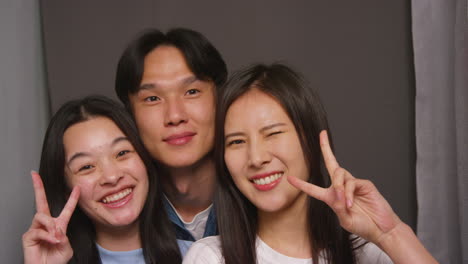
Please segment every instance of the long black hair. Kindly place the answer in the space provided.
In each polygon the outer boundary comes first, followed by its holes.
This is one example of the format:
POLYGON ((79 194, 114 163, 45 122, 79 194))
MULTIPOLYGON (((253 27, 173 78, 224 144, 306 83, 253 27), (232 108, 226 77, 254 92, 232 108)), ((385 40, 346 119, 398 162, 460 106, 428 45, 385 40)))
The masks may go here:
POLYGON ((213 81, 216 87, 221 87, 225 82, 227 78, 227 68, 225 63, 217 49, 200 33, 196 31, 184 28, 174 28, 165 33, 155 29, 149 29, 143 32, 132 41, 127 46, 119 60, 117 68, 115 83, 115 90, 119 98, 129 110, 130 109, 129 94, 135 94, 139 90, 144 70, 144 61, 146 56, 157 47, 162 46, 172 46, 178 49, 183 55, 189 68, 198 79, 206 81, 213 81))
MULTIPOLYGON (((160 181, 153 163, 139 138, 136 127, 130 115, 123 106, 107 98, 100 96, 90 96, 80 100, 70 101, 62 106, 52 118, 48 127, 43 144, 39 171, 42 178, 52 216, 57 217, 65 205, 70 191, 65 180, 65 154, 63 140, 64 133, 72 125, 97 117, 106 117, 113 121, 127 137, 144 163, 148 173, 149 191, 144 207, 139 217, 139 229, 143 252, 146 263, 181 263, 181 257, 173 228, 164 209, 162 191, 160 181)), ((77 206, 68 225, 67 234, 74 252, 73 257, 70 263, 101 263, 95 242, 96 233, 90 218, 77 206)))
MULTIPOLYGON (((224 127, 227 111, 234 101, 251 89, 255 88, 272 96, 280 103, 295 126, 309 170, 309 182, 322 187, 328 187, 331 183, 329 175, 325 171, 319 143, 319 134, 321 130, 327 130, 331 141, 331 135, 325 110, 316 91, 297 73, 287 66, 280 64, 273 64, 269 66, 256 64, 238 72, 233 75, 218 95, 216 118, 215 154, 218 179, 218 186, 215 198, 215 203, 222 250, 226 264, 241 263, 256 263, 256 236, 258 227, 257 216, 257 208, 238 190, 229 173, 224 160, 224 150, 225 146, 224 127)), ((307 205, 307 218, 310 243, 314 263, 318 262, 318 256, 322 255, 330 263, 355 263, 353 251, 353 239, 348 232, 341 227, 335 213, 324 203, 308 196, 307 205)))

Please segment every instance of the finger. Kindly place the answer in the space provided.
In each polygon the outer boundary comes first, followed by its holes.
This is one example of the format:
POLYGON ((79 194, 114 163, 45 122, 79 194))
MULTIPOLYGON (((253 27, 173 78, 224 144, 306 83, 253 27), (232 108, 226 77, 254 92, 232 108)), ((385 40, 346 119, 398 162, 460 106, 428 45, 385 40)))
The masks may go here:
POLYGON ((80 190, 78 186, 75 186, 72 191, 66 204, 59 216, 58 219, 61 223, 63 226, 64 231, 66 232, 66 228, 71 217, 76 207, 80 194, 80 190))
POLYGON ((59 227, 57 227, 56 230, 56 237, 55 235, 56 239, 57 239, 62 243, 67 242, 68 240, 68 238, 65 233, 64 230, 63 230, 59 227))
POLYGON ((320 145, 325 164, 330 175, 334 174, 335 170, 339 168, 339 165, 331 149, 329 142, 328 135, 326 130, 324 130, 320 132, 320 145))
POLYGON ((23 236, 23 243, 25 247, 32 246, 33 246, 40 242, 44 241, 53 244, 61 243, 60 242, 53 234, 41 229, 30 229, 30 230, 26 232, 23 236))
POLYGON ((57 227, 55 233, 56 240, 57 239, 61 241, 65 238, 66 238, 66 236, 63 231, 62 231, 60 227, 57 227))
POLYGON ((287 178, 288 182, 295 187, 300 190, 312 197, 325 202, 328 203, 329 199, 327 193, 327 189, 320 187, 310 183, 304 181, 294 176, 288 175, 287 178))
POLYGON ((42 213, 36 213, 34 217, 32 222, 31 229, 43 229, 45 228, 49 233, 54 234, 56 227, 54 219, 52 217, 42 213))
POLYGON ((55 237, 61 242, 56 245, 58 251, 62 252, 63 257, 69 260, 72 258, 73 254, 73 250, 70 245, 69 241, 67 237, 64 233, 63 231, 58 228, 57 229, 57 234, 59 234, 55 237))
POLYGON ((346 202, 347 208, 351 208, 354 202, 354 192, 356 188, 356 181, 354 178, 346 181, 345 186, 345 192, 346 202))
POLYGON ((35 197, 36 208, 37 212, 47 214, 45 215, 50 215, 50 212, 44 187, 40 176, 37 172, 33 171, 31 171, 31 173, 33 184, 34 189, 35 197))
POLYGON ((336 198, 336 202, 343 203, 344 203, 344 185, 346 170, 342 168, 338 168, 331 177, 332 179, 332 186, 335 192, 336 198))

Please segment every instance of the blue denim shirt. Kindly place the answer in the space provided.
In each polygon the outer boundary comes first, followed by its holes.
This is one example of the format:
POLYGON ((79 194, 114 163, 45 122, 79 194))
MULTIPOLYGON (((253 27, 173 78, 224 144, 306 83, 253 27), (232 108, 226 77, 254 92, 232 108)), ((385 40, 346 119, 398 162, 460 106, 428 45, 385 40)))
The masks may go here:
MULTIPOLYGON (((180 240, 191 241, 196 241, 192 235, 185 227, 182 221, 178 216, 174 209, 169 203, 167 199, 163 199, 165 208, 169 218, 173 224, 175 228, 176 234, 176 238, 180 240)), ((215 211, 213 206, 210 210, 207 221, 203 237, 212 236, 218 235, 215 211)))

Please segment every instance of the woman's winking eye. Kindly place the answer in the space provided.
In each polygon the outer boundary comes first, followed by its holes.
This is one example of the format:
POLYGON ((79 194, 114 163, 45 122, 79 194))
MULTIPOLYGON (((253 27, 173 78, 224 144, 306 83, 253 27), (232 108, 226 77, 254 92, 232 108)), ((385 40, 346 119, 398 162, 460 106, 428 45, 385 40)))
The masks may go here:
POLYGON ((267 137, 268 135, 268 137, 283 133, 285 131, 276 131, 268 133, 267 137))

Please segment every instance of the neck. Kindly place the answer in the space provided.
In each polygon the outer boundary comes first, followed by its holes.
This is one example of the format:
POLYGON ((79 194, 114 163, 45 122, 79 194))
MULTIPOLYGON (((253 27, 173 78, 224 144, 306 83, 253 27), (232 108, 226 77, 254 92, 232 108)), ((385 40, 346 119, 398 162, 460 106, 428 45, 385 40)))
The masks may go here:
POLYGON ((96 242, 102 247, 108 250, 115 251, 128 251, 138 249, 142 247, 140 237, 139 230, 139 226, 137 221, 136 221, 128 226, 122 227, 111 227, 96 225, 96 242))
POLYGON ((165 168, 170 177, 164 177, 163 187, 166 195, 185 222, 191 222, 195 215, 209 207, 212 204, 216 179, 214 162, 211 157, 207 157, 192 166, 181 168, 165 168))
POLYGON ((311 258, 311 242, 309 236, 309 231, 307 217, 307 195, 301 192, 301 193, 289 207, 279 211, 273 212, 268 212, 258 211, 258 235, 265 243, 276 251, 289 257, 302 258, 311 258))

